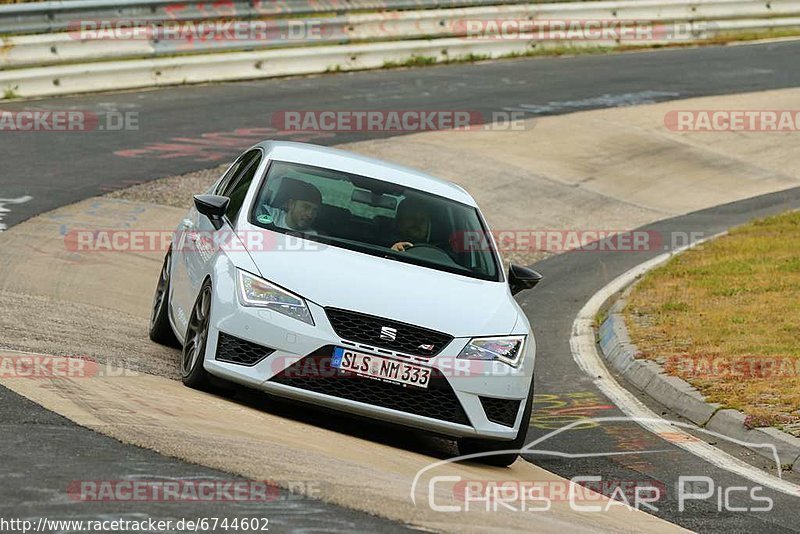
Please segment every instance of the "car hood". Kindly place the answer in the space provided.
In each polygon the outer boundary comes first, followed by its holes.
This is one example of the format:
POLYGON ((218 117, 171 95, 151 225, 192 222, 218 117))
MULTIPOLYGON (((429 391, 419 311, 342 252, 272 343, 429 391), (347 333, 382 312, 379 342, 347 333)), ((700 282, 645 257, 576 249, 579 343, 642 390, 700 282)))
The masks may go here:
POLYGON ((423 267, 373 256, 337 247, 299 239, 257 228, 257 232, 268 232, 270 245, 263 250, 247 248, 262 277, 323 307, 334 307, 386 318, 443 332, 458 337, 510 334, 517 321, 518 309, 506 283, 480 280, 423 267), (297 250, 298 243, 306 245, 304 250, 297 250))

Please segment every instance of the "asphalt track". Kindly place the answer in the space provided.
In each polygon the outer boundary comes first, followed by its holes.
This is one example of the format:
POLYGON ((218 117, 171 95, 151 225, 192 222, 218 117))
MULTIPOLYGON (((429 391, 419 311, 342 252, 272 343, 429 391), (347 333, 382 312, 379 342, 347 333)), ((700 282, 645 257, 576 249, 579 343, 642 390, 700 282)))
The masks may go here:
MULTIPOLYGON (((675 50, 629 54, 522 60, 474 65, 457 65, 408 71, 389 71, 172 89, 10 104, 3 109, 138 110, 139 131, 56 134, 45 132, 0 134, 3 153, 0 198, 34 197, 28 202, 12 206, 2 222, 10 226, 38 213, 136 182, 207 167, 226 160, 254 140, 242 135, 221 137, 241 141, 225 147, 213 133, 269 128, 271 112, 293 109, 469 109, 488 114, 508 108, 527 110, 534 114, 553 114, 597 107, 799 86, 800 74, 796 68, 800 44, 788 42, 748 46, 675 50)), ((122 445, 75 426, 2 389, 3 454, 14 461, 2 467, 3 516, 74 515, 76 510, 57 495, 68 478, 119 479, 134 473, 159 472, 179 477, 224 475, 122 445), (65 465, 52 470, 54 460, 65 465)), ((718 487, 754 486, 748 481, 715 468, 631 424, 619 426, 592 425, 563 434, 549 445, 553 450, 575 453, 603 450, 662 450, 666 452, 620 459, 615 457, 586 459, 534 458, 536 463, 565 477, 596 475, 612 481, 659 481, 668 491, 656 514, 683 526, 704 532, 797 531, 796 498, 765 491, 775 502, 772 512, 736 512, 721 510, 715 498, 678 512, 674 489, 680 475, 708 475, 718 487)), ((574 315, 592 294, 616 276, 663 250, 640 253, 574 252, 547 259, 536 266, 545 276, 545 283, 521 299, 535 329, 539 348, 536 383, 540 400, 528 437, 540 436, 564 423, 564 414, 577 417, 621 415, 575 366, 567 344, 574 315)), ((649 230, 699 232, 708 235, 758 216, 800 206, 800 188, 654 223, 649 230)), ((268 514, 292 528, 332 527, 388 530, 398 526, 359 514, 309 501, 281 499, 268 514)), ((370 132, 313 138, 319 144, 336 144, 365 138, 370 132)), ((154 509, 118 510, 104 505, 95 510, 81 509, 88 516, 124 512, 153 515, 154 509)), ((759 505, 737 497, 730 503, 738 506, 759 505)), ((158 510, 161 516, 177 515, 177 509, 158 510)), ((745 457, 747 452, 730 447, 731 453, 745 457)), ((185 517, 191 511, 182 505, 179 513, 185 517)))
MULTIPOLYGON (((625 481, 665 488, 664 499, 658 503, 657 515, 687 528, 702 532, 784 532, 800 530, 796 509, 799 498, 767 490, 762 494, 774 499, 774 508, 768 512, 731 512, 732 507, 752 508, 761 505, 748 499, 732 499, 729 506, 721 505, 714 499, 693 502, 681 513, 677 497, 679 476, 707 476, 714 480, 715 489, 737 487, 753 488, 756 484, 715 467, 631 423, 589 424, 552 438, 547 449, 574 454, 607 451, 663 451, 625 458, 613 457, 563 459, 559 458, 529 458, 538 465, 567 478, 600 474, 604 480, 625 481)), ((586 418, 624 416, 594 385, 593 378, 582 373, 573 360, 569 343, 574 318, 589 298, 612 280, 629 269, 664 252, 663 248, 644 252, 576 251, 551 257, 535 265, 545 278, 536 290, 523 295, 520 300, 534 328, 537 340, 536 393, 544 397, 533 417, 527 440, 545 435, 556 427, 586 418), (579 399, 591 399, 588 403, 578 404, 579 399), (567 403, 562 406, 554 404, 559 400, 567 403)), ((800 187, 720 206, 657 222, 642 228, 662 235, 681 234, 710 236, 753 219, 800 207, 800 187)), ((741 448, 726 446, 721 439, 695 434, 701 439, 718 444, 729 453, 746 461, 754 461, 752 454, 741 448)), ((674 420, 682 419, 655 403, 641 398, 657 413, 674 420)), ((775 466, 757 459, 754 463, 775 472, 775 466)))
MULTIPOLYGON (((0 448, 3 458, 0 474, 0 518, 37 521, 42 517, 52 520, 170 520, 176 523, 183 519, 213 518, 268 519, 270 531, 349 532, 361 530, 372 532, 409 532, 409 528, 362 512, 352 511, 282 491, 269 490, 267 502, 254 500, 158 502, 149 501, 81 502, 76 484, 82 481, 148 481, 189 483, 193 481, 234 483, 245 479, 215 470, 165 457, 149 450, 127 445, 82 427, 4 388, 0 388, 0 448)), ((68 534, 70 530, 64 529, 57 532, 68 534)))

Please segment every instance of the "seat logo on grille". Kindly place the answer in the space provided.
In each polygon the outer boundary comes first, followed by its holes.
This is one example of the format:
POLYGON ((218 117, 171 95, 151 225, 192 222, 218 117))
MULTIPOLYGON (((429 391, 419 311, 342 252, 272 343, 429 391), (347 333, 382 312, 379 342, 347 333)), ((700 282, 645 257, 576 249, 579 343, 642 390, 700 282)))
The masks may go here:
POLYGON ((395 341, 397 334, 397 329, 385 326, 382 326, 380 333, 380 339, 391 341, 395 341))

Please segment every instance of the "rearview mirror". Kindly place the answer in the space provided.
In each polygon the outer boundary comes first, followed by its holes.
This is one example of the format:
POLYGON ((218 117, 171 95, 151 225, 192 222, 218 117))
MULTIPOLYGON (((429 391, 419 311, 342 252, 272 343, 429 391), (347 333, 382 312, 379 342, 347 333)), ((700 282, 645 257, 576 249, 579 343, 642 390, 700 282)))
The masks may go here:
POLYGON ((511 264, 509 268, 508 279, 509 284, 512 295, 524 290, 533 288, 542 280, 543 276, 539 273, 531 269, 517 265, 511 264))
POLYGON ((395 210, 397 206, 397 202, 396 198, 385 194, 377 193, 364 189, 354 189, 351 196, 351 201, 368 205, 373 207, 384 208, 391 210, 395 210))
POLYGON ((222 226, 222 218, 225 214, 230 200, 228 197, 216 195, 194 195, 194 201, 197 211, 209 218, 215 229, 219 230, 222 226))

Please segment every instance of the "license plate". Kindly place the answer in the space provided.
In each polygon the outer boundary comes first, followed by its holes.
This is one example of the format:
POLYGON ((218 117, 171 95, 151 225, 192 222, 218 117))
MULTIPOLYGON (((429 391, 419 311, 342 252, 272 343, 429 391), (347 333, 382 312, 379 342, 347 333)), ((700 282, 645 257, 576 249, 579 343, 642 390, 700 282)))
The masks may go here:
POLYGON ((390 382, 409 385, 424 388, 428 387, 431 372, 431 368, 374 355, 361 353, 338 347, 334 349, 331 367, 351 372, 358 375, 379 379, 390 382))

